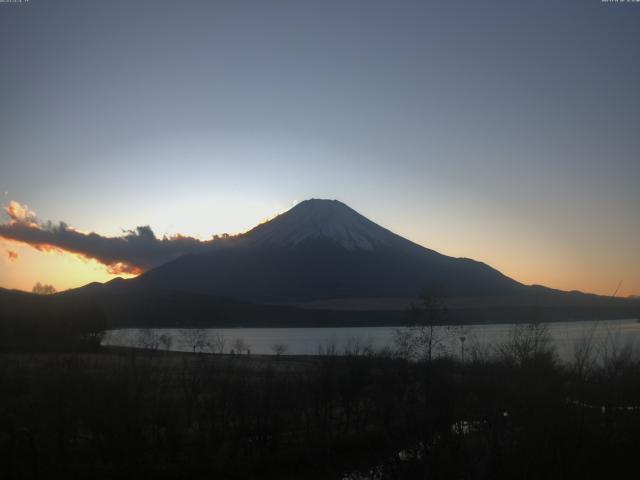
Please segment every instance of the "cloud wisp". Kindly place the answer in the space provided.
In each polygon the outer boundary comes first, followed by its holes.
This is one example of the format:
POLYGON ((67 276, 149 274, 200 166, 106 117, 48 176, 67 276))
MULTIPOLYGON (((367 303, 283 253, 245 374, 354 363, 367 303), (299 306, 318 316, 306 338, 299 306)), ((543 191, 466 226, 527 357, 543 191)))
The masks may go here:
POLYGON ((214 240, 203 241, 193 237, 180 235, 157 237, 149 226, 140 226, 132 230, 124 231, 122 236, 108 237, 95 233, 85 233, 77 231, 63 222, 56 224, 49 222, 44 223, 38 220, 34 212, 26 206, 12 200, 5 210, 10 219, 9 222, 0 224, 0 237, 9 240, 26 244, 40 251, 64 251, 89 259, 93 259, 106 266, 111 274, 129 274, 136 275, 186 254, 202 251, 211 245, 214 240))

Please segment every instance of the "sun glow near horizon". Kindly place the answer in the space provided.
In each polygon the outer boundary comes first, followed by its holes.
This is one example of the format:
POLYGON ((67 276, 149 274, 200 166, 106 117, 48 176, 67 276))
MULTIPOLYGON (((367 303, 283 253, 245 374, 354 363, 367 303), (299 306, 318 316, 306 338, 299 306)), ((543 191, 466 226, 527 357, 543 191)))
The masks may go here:
POLYGON ((39 282, 53 285, 58 291, 62 291, 82 286, 92 282, 105 282, 117 277, 131 278, 134 276, 124 273, 115 274, 109 272, 108 268, 95 260, 86 258, 79 255, 52 248, 48 251, 38 250, 32 247, 14 242, 9 242, 0 239, 0 247, 2 255, 0 262, 0 288, 30 291, 35 284, 39 282), (13 260, 9 258, 7 251, 15 252, 18 257, 13 260))

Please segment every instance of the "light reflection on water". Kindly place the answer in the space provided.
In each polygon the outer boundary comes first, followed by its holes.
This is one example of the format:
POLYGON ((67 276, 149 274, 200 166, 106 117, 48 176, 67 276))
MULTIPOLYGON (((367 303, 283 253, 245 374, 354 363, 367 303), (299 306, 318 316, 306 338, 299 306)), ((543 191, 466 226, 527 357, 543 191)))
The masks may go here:
MULTIPOLYGON (((287 355, 313 355, 331 350, 338 354, 344 353, 346 349, 363 348, 369 346, 376 350, 393 347, 394 332, 398 327, 332 327, 328 328, 226 328, 204 329, 204 344, 197 347, 198 351, 213 351, 220 338, 224 338, 223 353, 229 353, 240 338, 252 354, 274 354, 274 345, 283 345, 287 355)), ((585 339, 591 338, 595 353, 600 354, 604 349, 608 349, 640 346, 640 322, 635 319, 622 320, 559 322, 547 324, 552 341, 560 358, 564 360, 571 360, 576 346, 585 339)), ((442 351, 456 355, 462 353, 460 337, 465 337, 464 348, 469 353, 473 348, 490 349, 508 341, 514 324, 487 324, 452 328, 436 327, 442 335, 449 338, 444 343, 442 351)), ((174 351, 193 351, 193 337, 186 329, 120 329, 109 331, 103 341, 103 345, 110 346, 143 347, 144 337, 165 335, 170 338, 170 349, 174 351)))

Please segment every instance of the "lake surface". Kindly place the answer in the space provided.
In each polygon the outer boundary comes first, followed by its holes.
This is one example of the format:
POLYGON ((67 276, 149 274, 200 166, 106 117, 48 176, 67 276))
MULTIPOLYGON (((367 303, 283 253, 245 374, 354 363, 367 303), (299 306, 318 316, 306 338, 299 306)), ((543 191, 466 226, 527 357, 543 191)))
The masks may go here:
MULTIPOLYGON (((170 339, 169 349, 173 351, 193 351, 195 343, 197 351, 222 353, 248 349, 253 354, 274 354, 277 345, 281 345, 287 355, 314 355, 331 351, 342 355, 349 349, 353 350, 368 347, 378 350, 386 347, 394 348, 395 333, 399 327, 353 327, 333 328, 216 328, 200 330, 198 334, 188 329, 121 329, 108 331, 102 345, 148 348, 168 348, 158 340, 162 337, 170 339)), ((622 320, 558 322, 546 324, 553 344, 562 360, 571 360, 576 346, 590 338, 596 354, 601 354, 612 349, 628 347, 638 349, 640 345, 640 323, 635 319, 622 320)), ((510 340, 515 324, 487 324, 458 327, 438 327, 437 336, 444 338, 439 352, 460 355, 463 349, 468 353, 475 348, 490 350, 510 340)))

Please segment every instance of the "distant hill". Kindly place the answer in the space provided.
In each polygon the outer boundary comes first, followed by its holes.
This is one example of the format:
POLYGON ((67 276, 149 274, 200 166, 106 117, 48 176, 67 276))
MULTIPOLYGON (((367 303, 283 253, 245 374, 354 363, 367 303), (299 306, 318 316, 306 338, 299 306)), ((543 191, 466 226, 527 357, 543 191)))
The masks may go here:
POLYGON ((95 349, 99 344, 101 332, 109 326, 103 310, 100 306, 85 295, 75 297, 62 295, 41 295, 0 288, 0 350, 7 349, 49 350, 54 349, 95 349))

